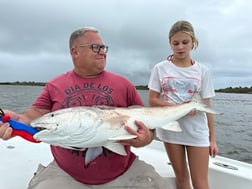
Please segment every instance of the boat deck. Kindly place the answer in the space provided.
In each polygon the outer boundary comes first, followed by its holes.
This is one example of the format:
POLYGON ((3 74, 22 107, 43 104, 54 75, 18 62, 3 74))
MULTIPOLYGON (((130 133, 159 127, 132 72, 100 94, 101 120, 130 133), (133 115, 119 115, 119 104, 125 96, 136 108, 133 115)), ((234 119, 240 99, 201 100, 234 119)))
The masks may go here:
MULTIPOLYGON (((19 137, 16 137, 7 141, 0 140, 0 154, 1 152, 0 161, 2 162, 2 166, 0 166, 0 188, 7 189, 27 188, 29 181, 36 170, 39 164, 47 165, 48 163, 52 161, 52 156, 50 152, 49 145, 42 143, 37 144, 28 142, 19 137)), ((210 158, 209 167, 209 178, 210 188, 217 189, 223 188, 234 189, 250 189, 252 186, 252 165, 247 163, 217 156, 216 158, 210 158)), ((151 144, 145 147, 132 149, 139 157, 139 158, 152 165, 160 175, 170 180, 171 188, 175 188, 175 177, 170 163, 168 159, 162 143, 158 141, 153 141, 151 144)))

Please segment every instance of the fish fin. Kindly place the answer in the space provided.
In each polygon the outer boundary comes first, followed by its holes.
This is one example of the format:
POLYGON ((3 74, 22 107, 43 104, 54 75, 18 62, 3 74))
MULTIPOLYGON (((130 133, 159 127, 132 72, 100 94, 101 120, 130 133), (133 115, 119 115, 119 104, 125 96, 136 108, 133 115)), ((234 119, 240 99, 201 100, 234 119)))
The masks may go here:
POLYGON ((197 110, 208 113, 218 115, 224 114, 220 112, 218 112, 214 110, 210 107, 204 103, 201 102, 199 107, 196 108, 196 110, 197 110))
POLYGON ((207 106, 202 106, 198 108, 195 109, 197 110, 208 113, 217 115, 221 115, 224 113, 218 112, 207 106))
POLYGON ((123 140, 127 140, 132 139, 138 137, 136 135, 132 135, 126 134, 128 135, 120 135, 113 137, 112 137, 107 140, 116 141, 123 140))
POLYGON ((68 146, 67 148, 80 151, 84 151, 88 148, 83 148, 71 146, 68 146))
POLYGON ((97 108, 101 110, 114 110, 117 108, 113 106, 101 105, 94 105, 91 107, 97 108))
POLYGON ((113 152, 124 156, 127 155, 127 154, 123 145, 119 143, 108 143, 102 146, 104 146, 104 147, 113 152))
POLYGON ((95 147, 91 148, 88 148, 86 152, 85 159, 85 167, 87 167, 90 162, 96 158, 101 154, 103 153, 103 151, 102 147, 95 147))
POLYGON ((169 123, 161 127, 162 129, 176 132, 181 132, 182 130, 178 122, 176 121, 172 121, 174 122, 169 122, 169 123))

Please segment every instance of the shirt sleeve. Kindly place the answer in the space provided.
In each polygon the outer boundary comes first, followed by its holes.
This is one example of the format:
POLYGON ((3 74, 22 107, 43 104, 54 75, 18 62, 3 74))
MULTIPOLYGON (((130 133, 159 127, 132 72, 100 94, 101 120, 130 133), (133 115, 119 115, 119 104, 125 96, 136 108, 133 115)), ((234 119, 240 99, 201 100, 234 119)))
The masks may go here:
POLYGON ((128 96, 128 106, 136 105, 143 106, 144 106, 144 104, 140 95, 133 84, 130 82, 129 81, 128 96))
POLYGON ((202 75, 201 90, 201 94, 202 98, 211 98, 215 96, 215 94, 213 82, 210 70, 207 68, 206 68, 202 71, 202 75))
POLYGON ((48 88, 49 88, 48 84, 46 84, 44 88, 42 90, 40 94, 36 99, 32 105, 32 107, 36 108, 45 109, 51 110, 52 106, 52 102, 50 96, 48 88))
POLYGON ((161 86, 159 77, 158 70, 157 66, 154 66, 153 70, 152 70, 148 85, 148 87, 149 89, 157 92, 161 92, 161 86))

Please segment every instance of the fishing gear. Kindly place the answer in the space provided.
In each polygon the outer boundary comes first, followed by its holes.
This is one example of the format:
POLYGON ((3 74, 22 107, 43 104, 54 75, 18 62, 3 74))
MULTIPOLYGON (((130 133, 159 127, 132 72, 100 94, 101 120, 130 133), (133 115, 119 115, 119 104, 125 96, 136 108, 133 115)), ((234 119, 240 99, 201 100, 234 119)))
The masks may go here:
POLYGON ((5 122, 3 123, 7 122, 9 123, 13 130, 12 133, 13 136, 19 136, 31 142, 36 143, 38 143, 41 142, 33 138, 33 135, 40 131, 39 130, 26 124, 20 122, 13 119, 11 119, 10 115, 4 113, 4 112, 0 107, 0 121, 5 122))

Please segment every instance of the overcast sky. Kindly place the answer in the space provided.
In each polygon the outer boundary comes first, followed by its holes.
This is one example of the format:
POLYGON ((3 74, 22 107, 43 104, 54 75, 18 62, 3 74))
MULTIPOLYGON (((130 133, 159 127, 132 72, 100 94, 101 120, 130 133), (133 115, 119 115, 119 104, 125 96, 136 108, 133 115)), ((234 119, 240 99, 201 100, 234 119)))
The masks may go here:
POLYGON ((28 81, 45 82, 56 76, 73 68, 68 46, 69 37, 73 30, 86 26, 93 26, 98 28, 105 42, 109 47, 106 69, 126 76, 136 85, 147 85, 151 70, 155 64, 165 59, 171 52, 167 37, 171 25, 178 20, 188 20, 193 24, 196 35, 200 43, 198 48, 191 54, 193 59, 208 66, 211 70, 216 89, 229 87, 252 86, 252 28, 251 24, 252 10, 252 1, 248 0, 175 0, 171 1, 165 0, 0 0, 0 82, 11 81, 28 81))

